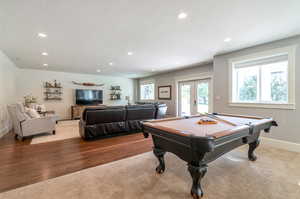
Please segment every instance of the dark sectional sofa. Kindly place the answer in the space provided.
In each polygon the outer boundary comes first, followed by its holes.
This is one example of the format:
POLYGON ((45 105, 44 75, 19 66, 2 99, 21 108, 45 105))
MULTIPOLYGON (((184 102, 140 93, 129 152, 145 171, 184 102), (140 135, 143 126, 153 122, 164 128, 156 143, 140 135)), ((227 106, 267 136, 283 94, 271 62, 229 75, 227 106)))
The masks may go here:
POLYGON ((159 119, 164 117, 168 107, 164 104, 138 104, 140 105, 116 106, 112 106, 97 108, 86 108, 83 112, 83 114, 79 123, 80 130, 80 134, 83 139, 88 140, 99 138, 103 138, 134 133, 142 131, 141 121, 145 120, 154 119, 159 119))

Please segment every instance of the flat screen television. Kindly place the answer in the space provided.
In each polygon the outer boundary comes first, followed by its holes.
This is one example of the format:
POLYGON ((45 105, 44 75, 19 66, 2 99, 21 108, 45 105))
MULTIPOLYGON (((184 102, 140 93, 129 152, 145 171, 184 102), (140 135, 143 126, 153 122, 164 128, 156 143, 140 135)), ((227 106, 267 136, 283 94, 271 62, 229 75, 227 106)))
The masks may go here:
POLYGON ((103 91, 101 90, 94 90, 80 89, 76 89, 76 104, 79 105, 95 105, 102 104, 103 102, 103 91))

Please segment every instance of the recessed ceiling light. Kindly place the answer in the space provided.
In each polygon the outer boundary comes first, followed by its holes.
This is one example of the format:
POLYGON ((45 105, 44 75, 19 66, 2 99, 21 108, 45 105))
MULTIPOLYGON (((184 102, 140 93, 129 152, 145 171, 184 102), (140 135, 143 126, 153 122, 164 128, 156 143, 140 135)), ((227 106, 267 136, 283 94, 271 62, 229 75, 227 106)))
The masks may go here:
POLYGON ((129 55, 133 55, 133 52, 128 52, 127 54, 129 55))
POLYGON ((187 14, 183 12, 182 11, 179 15, 178 13, 178 19, 183 19, 187 18, 187 14))
POLYGON ((43 64, 43 66, 48 66, 48 64, 43 64))
POLYGON ((47 36, 47 34, 43 33, 38 33, 38 37, 42 38, 46 38, 47 36))
POLYGON ((176 62, 176 64, 180 64, 180 62, 176 62))
POLYGON ((109 65, 112 66, 113 64, 113 62, 110 62, 109 65))
POLYGON ((48 53, 47 52, 43 52, 42 55, 47 56, 48 56, 48 53))
POLYGON ((228 38, 226 38, 225 37, 224 42, 230 42, 232 40, 229 36, 228 38))
POLYGON ((99 73, 102 71, 99 69, 96 71, 99 73))
POLYGON ((152 72, 156 71, 154 70, 156 69, 151 69, 152 72))

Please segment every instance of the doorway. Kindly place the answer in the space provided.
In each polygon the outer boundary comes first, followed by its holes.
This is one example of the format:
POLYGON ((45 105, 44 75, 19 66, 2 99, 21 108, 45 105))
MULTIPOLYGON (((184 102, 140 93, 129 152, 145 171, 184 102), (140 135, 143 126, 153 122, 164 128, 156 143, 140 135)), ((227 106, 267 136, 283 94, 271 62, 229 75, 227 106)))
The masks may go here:
POLYGON ((179 82, 178 87, 178 115, 181 116, 186 116, 195 115, 201 113, 207 113, 212 111, 211 108, 212 99, 211 96, 211 78, 207 78, 209 79, 194 80, 190 81, 185 81, 179 82))

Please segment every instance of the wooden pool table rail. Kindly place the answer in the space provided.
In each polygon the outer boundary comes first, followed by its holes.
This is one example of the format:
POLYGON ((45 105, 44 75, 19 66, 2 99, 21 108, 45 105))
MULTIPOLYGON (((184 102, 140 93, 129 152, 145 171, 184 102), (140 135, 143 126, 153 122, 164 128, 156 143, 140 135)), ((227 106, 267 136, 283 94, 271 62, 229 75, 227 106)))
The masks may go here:
POLYGON ((236 114, 238 115, 234 114, 220 113, 211 113, 214 115, 226 116, 233 117, 245 118, 250 119, 256 119, 258 120, 263 119, 267 119, 263 117, 262 117, 247 115, 242 115, 236 114))
POLYGON ((174 128, 169 128, 164 126, 152 124, 150 123, 144 123, 143 125, 145 126, 154 128, 171 133, 176 134, 183 136, 197 136, 218 138, 232 134, 233 134, 239 131, 244 129, 248 129, 250 127, 246 125, 242 125, 234 127, 231 129, 221 131, 211 134, 204 134, 206 133, 200 134, 201 132, 192 133, 192 132, 183 131, 177 130, 174 128))
MULTIPOLYGON (((195 115, 188 117, 176 117, 164 119, 154 120, 145 121, 142 126, 146 126, 158 129, 183 136, 196 136, 209 137, 218 138, 232 134, 233 134, 239 131, 250 127, 254 128, 255 127, 251 124, 244 124, 246 125, 238 124, 234 123, 218 117, 219 116, 240 117, 240 116, 233 115, 229 114, 219 114, 213 113, 215 114, 203 114, 195 115), (173 127, 169 127, 162 125, 158 124, 161 123, 167 122, 171 121, 182 120, 193 118, 197 118, 197 117, 201 118, 202 117, 208 117, 229 125, 233 127, 232 128, 224 130, 220 130, 220 131, 214 133, 208 134, 204 132, 200 132, 200 129, 198 132, 179 130, 173 127)), ((257 119, 257 122, 255 122, 255 126, 260 125, 262 125, 274 120, 269 118, 268 119, 260 117, 249 116, 249 117, 245 116, 241 116, 241 119, 242 118, 253 119, 257 119)), ((209 124, 208 127, 210 126, 209 124)))

